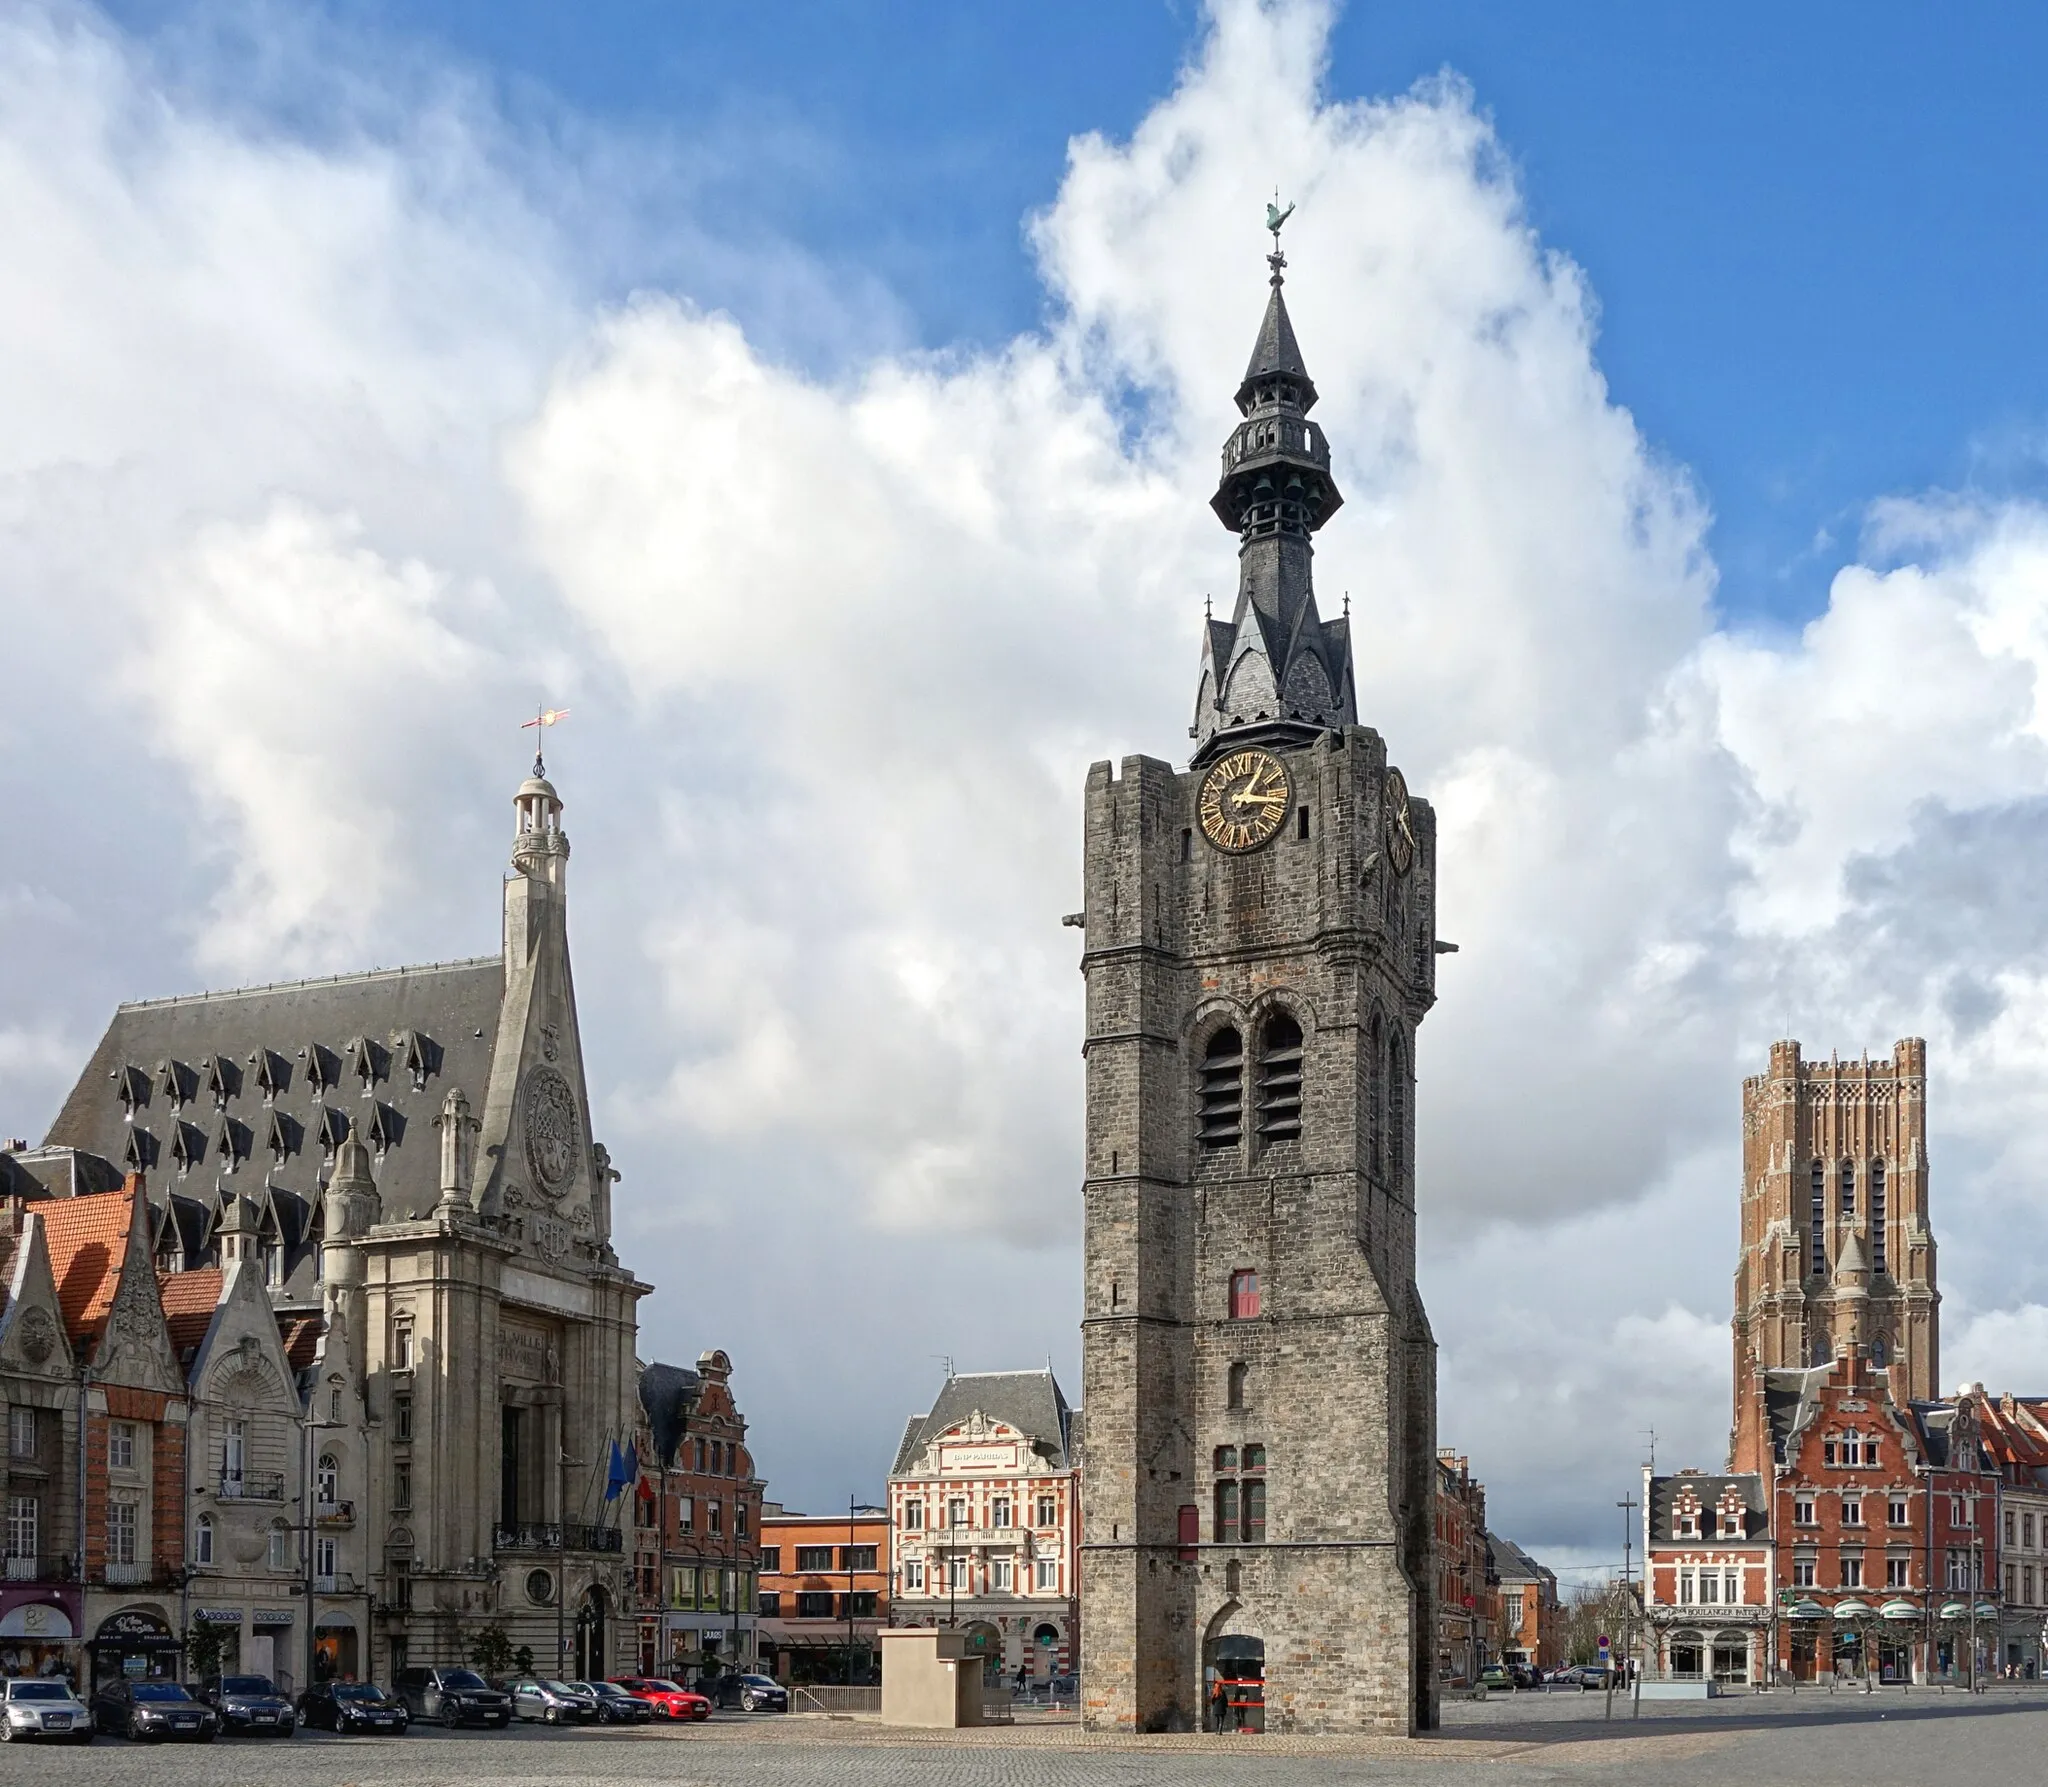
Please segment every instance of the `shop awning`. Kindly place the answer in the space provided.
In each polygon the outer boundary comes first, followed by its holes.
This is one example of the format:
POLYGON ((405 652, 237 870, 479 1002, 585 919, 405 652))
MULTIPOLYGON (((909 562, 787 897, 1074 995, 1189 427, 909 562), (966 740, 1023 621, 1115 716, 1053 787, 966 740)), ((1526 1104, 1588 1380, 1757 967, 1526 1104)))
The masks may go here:
POLYGON ((1890 1621, 1908 1621, 1920 1619, 1922 1610, 1915 1603, 1901 1599, 1893 1599, 1883 1603, 1879 1610, 1880 1617, 1890 1621))
POLYGON ((46 1603, 30 1603, 16 1606, 0 1618, 0 1638, 26 1638, 37 1641, 73 1638, 75 1634, 68 1614, 60 1607, 46 1603))
POLYGON ((1837 1603, 1832 1611, 1838 1622, 1868 1617, 1873 1612, 1868 1603, 1858 1599, 1850 1598, 1837 1603))
POLYGON ((1943 1605, 1939 1612, 1939 1618, 1945 1621, 1967 1619, 1969 1615, 1969 1607, 1966 1603, 1952 1601, 1943 1605))
POLYGON ((1804 1600, 1792 1605, 1787 1611, 1787 1617, 1796 1620, 1825 1620, 1828 1616, 1828 1610, 1816 1601, 1804 1600))

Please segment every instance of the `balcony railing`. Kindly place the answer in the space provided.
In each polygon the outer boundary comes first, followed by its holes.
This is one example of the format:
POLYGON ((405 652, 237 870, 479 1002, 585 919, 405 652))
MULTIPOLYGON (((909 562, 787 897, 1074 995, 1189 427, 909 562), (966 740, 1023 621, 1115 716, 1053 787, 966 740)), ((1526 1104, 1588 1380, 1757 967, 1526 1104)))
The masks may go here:
POLYGON ((153 1574, 153 1564, 146 1561, 122 1562, 109 1561, 104 1565, 103 1576, 105 1582, 114 1585, 135 1585, 149 1581, 153 1574))
POLYGON ((282 1502, 285 1498, 285 1478, 283 1472, 258 1472, 245 1471, 231 1474, 223 1471, 218 1480, 218 1496, 224 1500, 282 1502))
POLYGON ((318 1500, 315 1507, 316 1517, 321 1523, 344 1526, 354 1525, 355 1513, 353 1500, 318 1500))
POLYGON ((5 1558, 5 1579, 12 1581, 33 1581, 38 1579, 40 1560, 34 1556, 10 1554, 5 1558))
POLYGON ((559 1550, 617 1553, 623 1551, 623 1537, 618 1529, 576 1524, 497 1524, 493 1530, 493 1550, 512 1552, 554 1552, 559 1550))

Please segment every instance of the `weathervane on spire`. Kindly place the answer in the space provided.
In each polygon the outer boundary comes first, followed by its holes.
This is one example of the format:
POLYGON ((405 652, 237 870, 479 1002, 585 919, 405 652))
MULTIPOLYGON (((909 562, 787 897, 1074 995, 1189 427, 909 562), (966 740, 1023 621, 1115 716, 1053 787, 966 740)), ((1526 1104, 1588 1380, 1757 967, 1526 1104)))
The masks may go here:
POLYGON ((1279 286, 1287 263, 1280 246, 1280 231, 1297 207, 1291 201, 1283 210, 1278 202, 1278 188, 1276 187, 1273 201, 1266 206, 1266 227, 1274 239, 1274 251, 1267 257, 1272 273, 1271 284, 1279 286))
MULTIPOLYGON (((543 707, 537 709, 536 716, 531 720, 522 722, 521 729, 542 729, 552 727, 568 716, 569 709, 554 710, 543 707)), ((545 778, 545 769, 540 738, 537 730, 536 747, 533 774, 536 778, 545 778)))

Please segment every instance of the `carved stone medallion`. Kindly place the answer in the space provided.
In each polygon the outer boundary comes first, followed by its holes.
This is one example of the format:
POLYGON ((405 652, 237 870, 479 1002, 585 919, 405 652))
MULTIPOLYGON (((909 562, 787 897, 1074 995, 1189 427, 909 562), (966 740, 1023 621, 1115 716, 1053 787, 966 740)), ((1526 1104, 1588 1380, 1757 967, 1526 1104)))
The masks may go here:
POLYGON ((54 1324, 44 1309, 32 1307, 23 1312, 20 1321, 20 1345, 22 1353, 31 1363, 40 1365, 46 1362, 55 1349, 56 1333, 54 1324))
POLYGON ((524 1099, 524 1139, 529 1168, 539 1190, 550 1199, 557 1199, 569 1188, 580 1143, 580 1127, 574 1096, 562 1073, 543 1064, 528 1071, 524 1099))

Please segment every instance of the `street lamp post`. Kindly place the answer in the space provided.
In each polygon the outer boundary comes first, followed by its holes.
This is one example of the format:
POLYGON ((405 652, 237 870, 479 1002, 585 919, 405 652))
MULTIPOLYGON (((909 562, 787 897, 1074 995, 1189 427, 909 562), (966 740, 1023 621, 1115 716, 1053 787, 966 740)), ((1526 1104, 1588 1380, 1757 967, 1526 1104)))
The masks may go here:
POLYGON ((958 1506, 949 1501, 948 1514, 948 1528, 949 1538, 947 1562, 948 1594, 949 1601, 948 1624, 949 1630, 957 1627, 956 1606, 956 1596, 958 1576, 958 1506))

